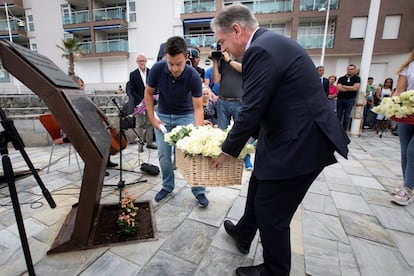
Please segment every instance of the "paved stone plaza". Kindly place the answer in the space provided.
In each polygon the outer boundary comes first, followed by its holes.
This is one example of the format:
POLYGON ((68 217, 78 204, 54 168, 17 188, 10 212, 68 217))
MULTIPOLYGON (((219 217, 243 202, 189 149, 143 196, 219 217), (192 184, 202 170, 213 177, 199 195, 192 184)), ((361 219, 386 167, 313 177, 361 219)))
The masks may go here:
MULTIPOLYGON (((56 209, 51 209, 43 197, 39 186, 33 177, 18 178, 16 184, 35 270, 37 275, 142 275, 146 276, 175 275, 204 275, 208 276, 233 275, 238 266, 262 263, 262 250, 258 234, 247 256, 240 254, 224 230, 223 221, 228 218, 236 222, 243 212, 250 172, 245 171, 243 175, 243 186, 213 187, 206 190, 211 205, 204 209, 198 207, 189 187, 180 175, 176 173, 176 187, 172 196, 160 203, 153 201, 154 196, 161 187, 161 176, 154 177, 132 172, 139 171, 138 157, 144 162, 158 165, 156 150, 146 150, 139 155, 137 145, 128 145, 123 154, 124 171, 123 177, 127 183, 144 179, 148 182, 127 186, 128 190, 140 200, 152 200, 156 222, 157 240, 119 244, 87 250, 50 255, 46 255, 72 205, 79 200, 80 175, 73 155, 68 166, 68 148, 56 148, 49 174, 45 174, 51 147, 29 147, 25 149, 36 168, 40 169, 39 174, 57 204, 56 209)), ((314 183, 296 214, 291 226, 292 252, 292 275, 341 275, 345 276, 356 275, 372 276, 389 275, 414 275, 414 203, 407 207, 401 207, 390 203, 390 191, 402 181, 398 138, 386 131, 381 139, 375 132, 368 130, 360 138, 351 138, 349 161, 339 157, 339 163, 326 168, 314 183)), ((27 275, 27 270, 7 186, 4 182, 0 184, 0 275, 27 275)), ((112 187, 104 187, 101 203, 117 204, 120 192, 112 187)), ((25 170, 25 163, 19 152, 10 145, 9 150, 15 172, 25 170)), ((118 184, 120 171, 110 169, 110 176, 105 178, 105 184, 118 184)), ((110 160, 118 162, 116 155, 110 160)))

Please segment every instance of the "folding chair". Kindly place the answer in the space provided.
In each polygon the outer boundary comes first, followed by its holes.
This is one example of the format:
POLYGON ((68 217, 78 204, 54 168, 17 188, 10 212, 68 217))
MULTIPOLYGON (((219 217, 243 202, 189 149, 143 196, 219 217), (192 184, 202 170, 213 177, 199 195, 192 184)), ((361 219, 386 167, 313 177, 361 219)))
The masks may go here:
MULTIPOLYGON (((42 124, 50 136, 53 142, 50 154, 48 167, 47 172, 48 174, 49 172, 50 167, 53 151, 55 146, 59 145, 68 146, 69 148, 69 163, 70 165, 71 148, 72 146, 70 142, 64 142, 62 137, 61 136, 61 129, 54 115, 50 114, 43 114, 39 116, 39 120, 42 124)), ((83 176, 82 175, 76 150, 74 150, 74 153, 77 164, 81 177, 83 176)))

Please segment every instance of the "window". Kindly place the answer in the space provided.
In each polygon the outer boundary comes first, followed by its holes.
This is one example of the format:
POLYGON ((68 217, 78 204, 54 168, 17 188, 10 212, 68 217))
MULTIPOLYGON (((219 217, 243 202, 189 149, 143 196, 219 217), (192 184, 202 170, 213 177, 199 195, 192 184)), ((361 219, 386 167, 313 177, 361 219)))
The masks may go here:
POLYGON ((353 39, 362 39, 365 37, 366 31, 368 17, 354 17, 352 20, 352 22, 350 34, 350 38, 353 39))
POLYGON ((384 24, 383 33, 382 39, 398 39, 399 32, 401 20, 401 15, 395 15, 393 16, 386 16, 384 24))
POLYGON ((136 5, 135 0, 128 0, 128 22, 136 22, 136 5))
POLYGON ((30 49, 34 52, 37 52, 37 44, 35 43, 31 43, 30 45, 30 49))
POLYGON ((26 23, 27 25, 26 30, 27 32, 31 32, 35 31, 34 23, 33 21, 33 17, 31 9, 27 9, 26 11, 25 9, 26 19, 26 23))

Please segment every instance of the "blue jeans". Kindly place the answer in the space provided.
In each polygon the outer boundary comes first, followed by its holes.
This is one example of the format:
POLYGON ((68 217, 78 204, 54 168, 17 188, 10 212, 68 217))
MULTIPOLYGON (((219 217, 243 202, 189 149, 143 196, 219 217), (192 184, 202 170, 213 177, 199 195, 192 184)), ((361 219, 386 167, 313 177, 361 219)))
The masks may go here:
POLYGON ((411 125, 402 123, 398 123, 398 131, 400 143, 401 151, 401 162, 404 181, 404 186, 413 189, 414 187, 414 125, 411 125))
MULTIPOLYGON (((161 169, 162 177, 162 185, 165 190, 172 192, 174 188, 175 184, 174 179, 174 171, 172 159, 172 152, 173 148, 171 145, 164 141, 164 134, 159 129, 154 128, 158 150, 158 156, 161 169)), ((157 113, 161 121, 165 123, 165 126, 168 131, 170 131, 175 127, 179 125, 183 125, 194 124, 194 114, 178 115, 157 113)), ((205 193, 205 187, 192 187, 192 192, 195 196, 205 193)))
POLYGON ((338 98, 337 101, 337 116, 340 122, 342 122, 343 129, 346 131, 348 126, 351 113, 355 103, 355 98, 338 98))
POLYGON ((241 102, 239 101, 227 101, 222 99, 218 99, 216 108, 217 112, 218 126, 219 128, 224 130, 225 129, 229 126, 231 118, 235 119, 240 110, 241 106, 241 102))

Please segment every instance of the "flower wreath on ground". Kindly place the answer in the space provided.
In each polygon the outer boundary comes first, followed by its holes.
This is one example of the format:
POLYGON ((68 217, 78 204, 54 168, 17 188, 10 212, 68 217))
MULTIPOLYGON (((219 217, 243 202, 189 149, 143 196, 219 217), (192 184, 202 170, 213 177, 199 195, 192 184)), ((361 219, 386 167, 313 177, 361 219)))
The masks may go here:
MULTIPOLYGON (((221 152, 221 147, 231 127, 230 125, 225 131, 218 128, 215 128, 209 125, 195 127, 191 124, 184 126, 177 126, 164 136, 166 142, 183 151, 184 155, 189 157, 197 155, 201 155, 206 157, 217 158, 221 152)), ((255 149, 252 144, 246 144, 238 156, 239 159, 243 159, 247 154, 254 153, 255 149)))
POLYGON ((389 118, 394 119, 398 121, 404 121, 404 118, 410 118, 414 119, 413 117, 414 111, 414 90, 411 90, 403 92, 398 96, 386 97, 382 99, 380 105, 376 106, 372 109, 373 112, 384 115, 389 118))
POLYGON ((119 215, 117 220, 118 230, 118 236, 131 236, 136 234, 138 230, 138 207, 135 207, 134 202, 135 198, 132 198, 129 194, 127 190, 124 190, 124 196, 121 200, 120 205, 120 210, 119 215))

